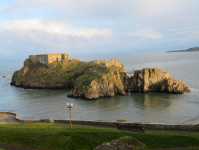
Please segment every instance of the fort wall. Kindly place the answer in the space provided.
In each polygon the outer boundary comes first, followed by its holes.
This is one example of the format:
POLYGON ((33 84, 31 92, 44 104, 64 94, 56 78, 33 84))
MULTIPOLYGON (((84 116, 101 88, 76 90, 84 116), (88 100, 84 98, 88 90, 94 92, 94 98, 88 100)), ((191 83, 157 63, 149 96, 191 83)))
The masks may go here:
POLYGON ((46 55, 38 55, 37 58, 37 62, 39 62, 40 63, 48 66, 48 56, 46 55))
POLYGON ((29 60, 30 58, 33 62, 37 63, 36 62, 43 64, 47 66, 53 62, 58 61, 69 60, 69 54, 64 53, 62 54, 47 54, 33 55, 29 55, 29 60))
MULTIPOLYGON (((85 125, 99 126, 110 127, 116 127, 121 124, 123 125, 136 126, 142 126, 144 129, 149 130, 166 130, 183 131, 193 131, 198 132, 199 130, 199 125, 197 124, 168 124, 150 123, 141 123, 123 122, 105 121, 86 120, 85 120, 71 120, 72 124, 85 125)), ((53 123, 57 123, 70 124, 70 120, 65 120, 57 119, 53 121, 55 122, 53 123)))

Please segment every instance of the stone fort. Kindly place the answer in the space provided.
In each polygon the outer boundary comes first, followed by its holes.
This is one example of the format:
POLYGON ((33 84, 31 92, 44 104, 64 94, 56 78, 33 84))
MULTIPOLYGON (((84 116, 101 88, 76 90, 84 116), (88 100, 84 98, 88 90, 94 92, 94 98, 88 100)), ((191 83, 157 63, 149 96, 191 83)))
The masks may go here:
POLYGON ((69 60, 69 54, 64 53, 60 54, 48 54, 47 52, 47 54, 31 55, 29 55, 29 60, 30 58, 33 62, 37 62, 48 66, 50 64, 55 61, 58 61, 69 60))

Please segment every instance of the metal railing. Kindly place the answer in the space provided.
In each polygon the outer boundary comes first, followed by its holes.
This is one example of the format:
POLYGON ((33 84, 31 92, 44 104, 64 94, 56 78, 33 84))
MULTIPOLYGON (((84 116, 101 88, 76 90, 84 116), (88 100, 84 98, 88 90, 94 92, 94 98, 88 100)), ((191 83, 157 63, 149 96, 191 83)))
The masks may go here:
POLYGON ((46 116, 42 116, 40 117, 20 117, 20 119, 25 120, 34 120, 39 119, 37 120, 42 119, 46 119, 51 117, 46 116))
POLYGON ((0 112, 14 112, 14 110, 1 110, 0 112))

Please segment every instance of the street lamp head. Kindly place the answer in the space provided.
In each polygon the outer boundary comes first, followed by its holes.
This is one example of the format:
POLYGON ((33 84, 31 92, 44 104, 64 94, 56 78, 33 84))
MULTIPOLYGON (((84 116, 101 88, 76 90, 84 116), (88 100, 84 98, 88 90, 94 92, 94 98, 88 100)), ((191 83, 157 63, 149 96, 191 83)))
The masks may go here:
POLYGON ((69 104, 68 102, 67 105, 68 108, 72 108, 73 107, 73 103, 69 104))

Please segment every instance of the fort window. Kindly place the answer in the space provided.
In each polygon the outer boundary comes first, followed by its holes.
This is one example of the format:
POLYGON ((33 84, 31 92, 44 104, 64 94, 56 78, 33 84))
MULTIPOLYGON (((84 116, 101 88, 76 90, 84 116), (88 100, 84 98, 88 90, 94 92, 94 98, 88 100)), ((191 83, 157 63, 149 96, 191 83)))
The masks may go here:
POLYGON ((58 57, 57 60, 58 62, 58 57))

